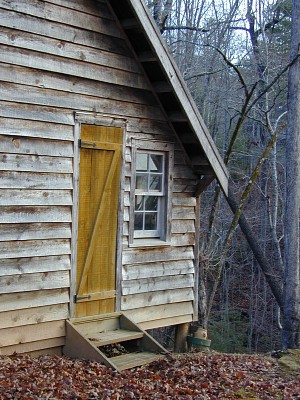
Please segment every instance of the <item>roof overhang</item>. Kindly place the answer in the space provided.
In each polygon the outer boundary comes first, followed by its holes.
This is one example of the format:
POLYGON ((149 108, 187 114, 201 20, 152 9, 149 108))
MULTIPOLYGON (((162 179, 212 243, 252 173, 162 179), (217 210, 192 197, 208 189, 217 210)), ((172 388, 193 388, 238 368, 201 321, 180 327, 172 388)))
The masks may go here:
POLYGON ((228 194, 228 171, 218 151, 182 77, 180 72, 147 7, 144 0, 109 0, 112 9, 118 19, 137 58, 144 70, 152 87, 154 93, 164 110, 166 116, 185 150, 194 171, 200 178, 200 191, 216 177, 223 191, 228 194))

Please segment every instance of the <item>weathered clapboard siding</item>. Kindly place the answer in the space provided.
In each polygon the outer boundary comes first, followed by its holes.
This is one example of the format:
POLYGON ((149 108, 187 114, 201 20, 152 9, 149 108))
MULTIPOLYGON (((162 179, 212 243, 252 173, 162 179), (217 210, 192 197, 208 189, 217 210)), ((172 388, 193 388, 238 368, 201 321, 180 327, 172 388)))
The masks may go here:
POLYGON ((138 264, 124 265, 123 268, 123 281, 129 280, 159 277, 177 275, 189 274, 194 273, 194 265, 192 260, 181 260, 177 261, 171 261, 147 264, 142 266, 138 264))
POLYGON ((134 249, 130 249, 123 253, 123 257, 122 262, 124 264, 144 264, 151 261, 154 262, 159 261, 163 262, 181 260, 193 260, 193 248, 190 246, 178 249, 174 249, 169 247, 155 248, 156 249, 150 248, 144 248, 138 252, 134 249))
POLYGON ((195 223, 194 219, 190 219, 192 220, 173 220, 172 223, 172 233, 185 233, 190 232, 194 233, 195 231, 195 223))
POLYGON ((145 293, 162 290, 166 290, 184 288, 193 286, 193 277, 192 273, 187 275, 177 275, 165 277, 159 277, 151 278, 139 279, 132 281, 122 281, 122 294, 125 295, 139 293, 145 293))
POLYGON ((22 206, 20 205, 29 206, 68 206, 72 205, 72 190, 42 190, 28 189, 24 190, 20 189, 5 189, 1 188, 0 193, 0 206, 22 206))
POLYGON ((155 99, 151 92, 129 87, 128 89, 121 86, 116 86, 110 83, 90 81, 92 80, 77 77, 75 78, 71 76, 63 76, 45 71, 33 70, 30 68, 1 63, 0 66, 0 79, 4 82, 9 82, 21 84, 28 86, 58 90, 65 92, 99 97, 109 99, 111 98, 115 100, 127 101, 133 103, 152 105, 156 105, 155 99))
MULTIPOLYGON (((36 138, 49 139, 54 139, 68 141, 74 141, 74 130, 73 126, 68 126, 59 124, 51 123, 46 123, 42 122, 19 119, 4 118, 0 117, 1 134, 7 136, 19 136, 36 138)), ((6 74, 10 75, 9 70, 6 74)), ((0 71, 1 69, 1 63, 0 65, 0 71)))
POLYGON ((78 11, 48 3, 39 1, 27 0, 12 0, 7 3, 5 2, 1 2, 1 7, 21 13, 41 18, 42 20, 57 22, 74 27, 83 28, 94 32, 103 33, 110 36, 117 37, 121 37, 121 33, 116 24, 113 23, 107 18, 107 14, 104 18, 97 16, 97 9, 95 5, 88 15, 78 11))
POLYGON ((0 282, 0 292, 4 294, 7 293, 15 293, 27 291, 32 291, 37 290, 39 291, 49 289, 57 289, 69 287, 70 283, 69 276, 69 271, 57 271, 53 272, 49 271, 51 272, 16 275, 1 277, 0 282))
POLYGON ((23 343, 4 347, 0 349, 0 355, 11 355, 15 353, 20 353, 24 352, 28 353, 34 357, 38 357, 40 355, 44 354, 45 352, 49 355, 57 355, 61 354, 61 348, 65 343, 65 337, 59 337, 57 338, 34 341, 27 343, 23 343))
MULTIPOLYGON (((10 346, 38 341, 46 339, 50 339, 57 338, 65 336, 65 319, 61 320, 52 322, 46 322, 42 323, 23 326, 22 329, 12 327, 1 330, 0 343, 0 347, 10 346)), ((2 354, 5 354, 5 349, 2 350, 2 354)))
POLYGON ((154 306, 164 304, 179 303, 187 301, 193 301, 194 295, 192 288, 179 288, 181 289, 166 290, 148 293, 144 293, 124 296, 122 298, 122 309, 125 310, 135 309, 138 303, 140 308, 154 306))
POLYGON ((142 75, 138 75, 132 72, 115 69, 101 65, 91 64, 87 70, 85 61, 70 60, 56 55, 46 55, 28 50, 10 47, 5 45, 0 45, 0 61, 6 63, 11 64, 15 63, 21 66, 29 67, 30 68, 35 67, 40 70, 44 70, 63 74, 72 63, 72 75, 76 77, 81 77, 98 81, 102 80, 105 82, 110 83, 119 82, 135 88, 150 90, 149 85, 144 80, 142 75))
POLYGON ((82 108, 80 110, 92 112, 95 108, 107 111, 119 116, 134 116, 139 115, 144 118, 153 119, 163 119, 164 117, 162 111, 156 106, 145 106, 135 103, 128 103, 124 109, 124 102, 122 101, 104 98, 95 97, 82 95, 73 96, 74 94, 67 92, 30 87, 8 83, 2 83, 0 87, 0 95, 3 100, 10 100, 16 103, 23 103, 28 104, 29 100, 32 104, 43 105, 49 105, 55 107, 67 107, 71 109, 75 109, 82 108))
POLYGON ((0 329, 3 329, 13 327, 20 327, 20 326, 36 324, 45 322, 54 321, 60 320, 68 318, 68 304, 58 304, 56 305, 44 306, 40 307, 20 310, 10 311, 1 313, 0 329))
POLYGON ((169 318, 183 316, 188 316, 192 317, 193 312, 193 308, 192 301, 184 301, 186 302, 166 304, 156 306, 152 306, 144 308, 130 310, 126 311, 126 314, 137 323, 143 323, 147 321, 151 321, 160 320, 165 318, 169 318))
POLYGON ((24 274, 41 273, 39 272, 45 273, 53 271, 63 271, 68 270, 71 268, 69 255, 54 255, 56 256, 23 258, 3 259, 0 260, 0 276, 8 276, 24 274))
POLYGON ((74 28, 74 27, 52 21, 51 24, 51 29, 44 19, 26 14, 24 14, 6 9, 0 8, 0 14, 1 24, 6 27, 34 33, 39 35, 57 39, 63 41, 71 42, 101 50, 106 50, 113 53, 126 55, 128 52, 127 44, 123 38, 112 37, 109 35, 87 30, 81 27, 74 28))
MULTIPOLYGON (((6 241, 19 240, 46 239, 56 239, 71 238, 71 225, 64 223, 27 223, 23 224, 0 224, 0 242, 6 241)), ((1 260, 0 263, 1 266, 1 260)))
POLYGON ((1 207, 0 223, 12 224, 10 223, 25 223, 58 222, 71 222, 71 211, 70 207, 64 206, 51 207, 45 206, 35 206, 37 207, 27 206, 18 207, 12 206, 7 207, 1 207))
POLYGON ((57 124, 70 125, 74 128, 74 115, 68 110, 61 109, 50 107, 40 106, 28 104, 15 104, 11 102, 0 101, 0 117, 15 118, 19 120, 41 121, 46 122, 53 123, 57 124))
POLYGON ((35 188, 38 189, 72 189, 72 174, 51 174, 31 172, 0 171, 0 188, 7 188, 18 189, 16 188, 31 189, 35 188))
POLYGON ((69 158, 63 158, 55 159, 51 157, 42 156, 36 155, 30 155, 2 154, 0 152, 0 170, 30 171, 34 170, 36 172, 59 173, 72 173, 73 160, 69 158))
POLYGON ((60 41, 46 37, 24 32, 20 36, 18 31, 14 29, 3 28, 0 32, 0 43, 4 45, 12 45, 10 46, 36 51, 47 54, 56 55, 66 58, 70 58, 75 60, 89 62, 98 65, 106 66, 130 72, 141 73, 139 65, 135 62, 134 58, 112 53, 104 50, 100 51, 96 49, 92 49, 81 45, 60 41))
POLYGON ((196 200, 191 194, 195 192, 196 179, 189 166, 185 164, 185 156, 152 93, 149 83, 128 47, 124 36, 115 22, 106 1, 60 0, 14 0, 0 2, 0 126, 0 343, 2 354, 11 354, 15 351, 27 352, 56 351, 64 344, 64 320, 69 316, 68 309, 70 281, 71 225, 74 221, 72 207, 75 201, 73 188, 77 144, 74 139, 75 111, 105 114, 126 119, 126 129, 123 185, 124 195, 123 266, 121 287, 122 293, 120 307, 145 328, 150 328, 191 321, 193 317, 195 214, 196 200), (175 143, 175 158, 172 207, 172 231, 170 243, 165 247, 135 248, 128 246, 128 228, 131 184, 132 138, 175 143))
POLYGON ((14 137, 6 135, 0 135, 0 152, 18 154, 33 154, 41 156, 66 157, 73 157, 73 147, 71 142, 58 141, 52 140, 44 140, 33 138, 24 137, 20 135, 14 137))
POLYGON ((61 289, 53 289, 38 291, 28 292, 9 294, 0 294, 0 312, 16 310, 29 309, 35 307, 40 307, 50 305, 61 304, 69 302, 69 288, 63 288, 61 289))

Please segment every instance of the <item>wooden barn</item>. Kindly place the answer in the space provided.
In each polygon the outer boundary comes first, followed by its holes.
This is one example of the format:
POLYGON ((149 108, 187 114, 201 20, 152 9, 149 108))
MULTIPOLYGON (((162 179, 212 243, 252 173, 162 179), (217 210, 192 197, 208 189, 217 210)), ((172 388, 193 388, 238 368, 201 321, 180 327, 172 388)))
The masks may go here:
POLYGON ((36 355, 43 353, 62 353, 101 360, 119 369, 134 365, 137 361, 107 360, 100 346, 127 341, 143 350, 146 362, 150 353, 164 350, 144 331, 154 328, 189 323, 197 318, 197 283, 199 212, 199 195, 215 177, 226 193, 228 174, 220 156, 151 17, 143 0, 0 0, 0 81, 0 354, 7 355, 16 352, 27 352, 36 355))

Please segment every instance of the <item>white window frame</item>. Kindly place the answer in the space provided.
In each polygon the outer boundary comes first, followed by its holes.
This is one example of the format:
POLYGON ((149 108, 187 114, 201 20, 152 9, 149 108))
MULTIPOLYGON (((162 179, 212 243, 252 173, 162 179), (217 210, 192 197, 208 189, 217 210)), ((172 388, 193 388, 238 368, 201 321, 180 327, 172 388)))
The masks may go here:
POLYGON ((173 171, 174 145, 171 143, 132 139, 132 157, 130 207, 129 238, 129 243, 132 245, 148 245, 169 244, 171 233, 171 214, 173 171), (163 155, 163 171, 162 187, 160 192, 153 191, 153 192, 137 190, 135 186, 136 182, 136 158, 138 153, 154 154, 163 155), (138 195, 151 195, 160 197, 158 207, 157 224, 159 228, 155 231, 149 231, 145 230, 139 231, 134 231, 135 207, 135 200, 138 195))

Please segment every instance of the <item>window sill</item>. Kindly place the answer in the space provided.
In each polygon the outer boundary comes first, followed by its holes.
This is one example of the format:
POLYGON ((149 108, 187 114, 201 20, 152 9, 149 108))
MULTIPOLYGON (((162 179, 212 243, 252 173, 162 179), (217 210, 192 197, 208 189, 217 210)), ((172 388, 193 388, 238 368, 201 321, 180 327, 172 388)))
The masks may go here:
POLYGON ((129 244, 129 247, 167 247, 171 245, 171 243, 163 240, 154 238, 155 239, 149 238, 141 238, 137 239, 134 239, 133 242, 129 244))

